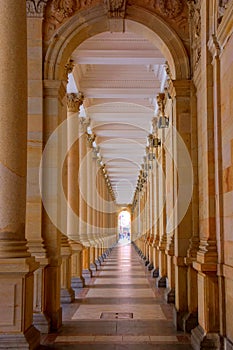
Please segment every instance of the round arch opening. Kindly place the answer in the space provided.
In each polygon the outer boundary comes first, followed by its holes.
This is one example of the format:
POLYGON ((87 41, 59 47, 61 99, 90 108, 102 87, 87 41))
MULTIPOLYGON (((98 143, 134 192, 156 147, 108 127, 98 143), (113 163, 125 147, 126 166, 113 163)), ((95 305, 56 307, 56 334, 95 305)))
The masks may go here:
MULTIPOLYGON (((104 9, 94 7, 90 10, 86 11, 82 11, 82 21, 80 21, 80 14, 78 13, 67 22, 55 32, 49 43, 45 58, 44 75, 44 79, 55 80, 63 80, 64 76, 65 66, 69 60, 73 52, 82 42, 91 37, 101 33, 110 31, 109 22, 104 9)), ((172 79, 190 79, 189 59, 185 48, 179 36, 171 29, 167 23, 155 14, 147 12, 145 9, 132 6, 129 11, 125 19, 125 29, 143 35, 146 39, 150 41, 161 51, 168 63, 171 71, 172 79)))
POLYGON ((119 213, 118 218, 118 239, 119 243, 127 243, 131 241, 131 216, 129 212, 125 209, 124 209, 119 213))

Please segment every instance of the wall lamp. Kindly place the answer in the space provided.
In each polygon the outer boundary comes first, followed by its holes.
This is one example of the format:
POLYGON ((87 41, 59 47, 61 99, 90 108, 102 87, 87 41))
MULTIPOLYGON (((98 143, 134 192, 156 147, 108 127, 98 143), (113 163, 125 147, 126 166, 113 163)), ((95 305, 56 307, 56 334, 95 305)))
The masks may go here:
POLYGON ((169 126, 169 118, 164 115, 161 115, 158 119, 158 128, 161 129, 168 128, 169 126))
POLYGON ((159 93, 157 97, 158 110, 159 114, 158 119, 158 128, 161 129, 168 128, 169 124, 169 119, 166 115, 165 117, 165 93, 159 93))

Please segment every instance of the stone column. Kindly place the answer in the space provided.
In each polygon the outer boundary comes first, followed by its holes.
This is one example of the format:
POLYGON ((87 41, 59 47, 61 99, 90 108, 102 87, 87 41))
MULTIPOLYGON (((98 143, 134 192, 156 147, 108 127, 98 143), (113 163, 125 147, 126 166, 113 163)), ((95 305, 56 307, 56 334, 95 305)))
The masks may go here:
POLYGON ((200 14, 201 16, 201 53, 200 61, 202 78, 197 80, 195 75, 194 80, 197 85, 197 97, 201 102, 198 111, 198 141, 201 145, 201 151, 198 156, 199 168, 199 217, 200 243, 197 255, 197 261, 193 263, 193 267, 198 271, 198 321, 199 325, 193 330, 191 339, 194 349, 205 349, 209 348, 220 349, 220 340, 219 333, 220 329, 219 306, 219 291, 217 271, 218 258, 216 228, 216 206, 215 157, 215 149, 214 120, 213 87, 213 70, 211 54, 207 45, 210 34, 209 26, 210 16, 210 2, 201 2, 200 14))
POLYGON ((192 163, 190 162, 191 148, 191 124, 190 101, 190 80, 183 81, 174 81, 169 83, 170 94, 173 101, 173 107, 172 111, 173 115, 173 152, 174 165, 175 169, 173 177, 173 195, 175 206, 173 210, 174 212, 172 220, 172 225, 169 229, 171 235, 174 235, 174 257, 173 261, 175 265, 175 297, 174 320, 177 329, 184 329, 183 318, 188 310, 187 281, 187 268, 185 264, 185 260, 192 232, 192 189, 193 182, 192 173, 192 163), (191 197, 184 210, 184 203, 189 194, 191 197))
MULTIPOLYGON (((166 184, 165 180, 166 174, 166 170, 165 166, 166 162, 164 145, 161 145, 159 157, 159 161, 161 169, 160 168, 158 179, 159 177, 159 202, 158 200, 159 206, 159 229, 160 235, 158 248, 159 264, 159 276, 156 281, 156 287, 166 287, 167 269, 167 261, 165 252, 167 240, 166 227, 166 184)), ((164 131, 163 129, 161 137, 162 141, 164 141, 164 131)))
MULTIPOLYGON (((73 213, 68 209, 67 226, 67 232, 72 253, 71 258, 71 287, 75 289, 76 288, 82 288, 84 285, 84 280, 82 276, 82 251, 83 247, 81 243, 81 237, 79 231, 79 202, 80 194, 78 176, 79 178, 79 140, 77 139, 68 151, 67 160, 68 183, 67 194, 67 198, 69 206, 73 211, 73 213)), ((79 119, 79 111, 84 99, 82 93, 77 94, 71 93, 67 95, 67 105, 68 111, 67 115, 68 121, 68 144, 73 138, 73 133, 78 133, 79 122, 74 125, 75 118, 79 119)))
POLYGON ((48 264, 48 260, 41 235, 42 235, 42 204, 39 186, 39 170, 43 149, 43 83, 42 79, 43 71, 43 49, 42 28, 45 2, 40 6, 36 6, 36 3, 29 0, 27 2, 27 25, 28 71, 28 139, 27 150, 28 154, 27 159, 27 192, 26 223, 26 237, 28 241, 28 246, 30 252, 40 264, 39 268, 34 272, 33 317, 33 323, 41 333, 48 333, 50 329, 50 318, 45 314, 44 273, 45 266, 48 264), (35 49, 37 53, 35 56, 35 49))
POLYGON ((2 69, 1 79, 0 104, 1 115, 0 122, 0 236, 0 308, 1 312, 0 319, 0 348, 5 349, 10 348, 35 349, 40 343, 40 332, 33 327, 33 273, 39 265, 27 250, 27 242, 25 238, 26 181, 27 147, 27 41, 26 8, 24 0, 16 1, 0 1, 0 16, 1 42, 0 61, 2 69), (10 61, 11 67, 7 69, 10 61))
MULTIPOLYGON (((60 196, 60 185, 59 181, 62 181, 59 175, 60 173, 61 161, 60 157, 63 141, 60 135, 54 142, 46 160, 43 165, 42 191, 44 202, 43 204, 47 203, 47 208, 53 211, 55 217, 53 219, 57 221, 52 223, 44 207, 42 213, 42 236, 46 250, 46 254, 48 258, 48 264, 45 268, 45 310, 46 314, 51 320, 51 329, 55 330, 59 329, 62 323, 62 311, 60 303, 61 275, 61 233, 58 228, 61 224, 66 230, 66 212, 62 211, 60 196)), ((54 80, 44 80, 44 110, 43 143, 45 146, 50 136, 64 119, 67 109, 65 101, 66 93, 66 82, 54 80)), ((66 140, 68 135, 62 135, 66 140)))
POLYGON ((87 224, 87 193, 88 189, 87 176, 87 136, 86 131, 89 120, 81 120, 81 124, 82 123, 80 132, 79 143, 79 185, 80 189, 79 208, 79 215, 80 219, 79 228, 79 233, 81 238, 81 242, 84 246, 82 257, 82 276, 85 278, 91 278, 91 273, 89 269, 89 255, 90 243, 88 239, 87 224))

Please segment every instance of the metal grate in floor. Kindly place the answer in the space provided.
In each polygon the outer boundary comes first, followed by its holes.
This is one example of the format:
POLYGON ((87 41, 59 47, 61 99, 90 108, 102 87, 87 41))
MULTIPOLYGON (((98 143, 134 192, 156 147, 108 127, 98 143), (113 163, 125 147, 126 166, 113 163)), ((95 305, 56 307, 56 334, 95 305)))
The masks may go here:
POLYGON ((117 312, 116 313, 112 312, 102 312, 100 316, 100 319, 133 319, 133 313, 117 312))

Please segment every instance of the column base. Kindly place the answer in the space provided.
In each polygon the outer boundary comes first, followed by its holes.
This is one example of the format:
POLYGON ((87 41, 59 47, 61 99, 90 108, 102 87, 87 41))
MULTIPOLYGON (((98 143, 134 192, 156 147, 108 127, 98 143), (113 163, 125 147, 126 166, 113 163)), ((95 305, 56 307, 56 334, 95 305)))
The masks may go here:
POLYGON ((192 330, 191 335, 191 344, 194 350, 210 350, 208 349, 220 350, 221 345, 220 344, 220 337, 218 333, 205 333, 201 326, 199 325, 194 329, 192 330))
POLYGON ((101 261, 97 259, 96 258, 95 263, 97 270, 100 270, 101 266, 101 261))
POLYGON ((190 333, 192 329, 193 329, 198 326, 198 314, 197 312, 195 313, 187 313, 187 314, 183 316, 183 330, 186 332, 190 333))
POLYGON ((166 288, 166 277, 158 277, 156 280, 156 287, 159 288, 166 288))
POLYGON ((166 300, 168 304, 174 304, 175 302, 175 288, 171 288, 165 296, 165 300, 166 300))
POLYGON ((40 343, 40 332, 34 326, 30 326, 28 330, 24 333, 16 333, 12 332, 11 334, 6 333, 2 334, 0 334, 0 349, 11 349, 32 350, 38 348, 38 347, 40 343))
POLYGON ((224 349, 227 350, 233 350, 233 344, 229 339, 225 338, 224 341, 224 349))
POLYGON ((173 322, 175 326, 177 331, 184 331, 183 324, 183 318, 186 313, 185 311, 181 312, 182 311, 177 311, 176 307, 174 305, 173 310, 173 322))
POLYGON ((56 312, 52 312, 51 315, 51 331, 58 331, 59 329, 62 325, 62 308, 60 307, 56 312))
POLYGON ((90 264, 91 275, 94 276, 95 276, 95 274, 97 270, 97 266, 93 263, 90 264))
POLYGON ((72 289, 74 289, 83 288, 84 286, 84 279, 81 275, 81 277, 73 277, 71 280, 71 285, 72 289))
POLYGON ((74 301, 75 297, 75 293, 73 289, 71 288, 67 289, 69 288, 61 288, 60 295, 60 300, 62 304, 72 303, 74 301))
POLYGON ((159 268, 154 268, 151 272, 151 277, 156 278, 160 277, 159 276, 159 268))
POLYGON ((82 271, 82 276, 84 279, 91 278, 91 271, 89 269, 85 269, 83 270, 82 271))
POLYGON ((147 270, 150 271, 152 271, 154 268, 153 263, 149 263, 147 266, 147 270))
POLYGON ((43 313, 33 313, 33 324, 40 332, 40 333, 44 334, 48 334, 50 331, 51 322, 49 318, 43 313))

